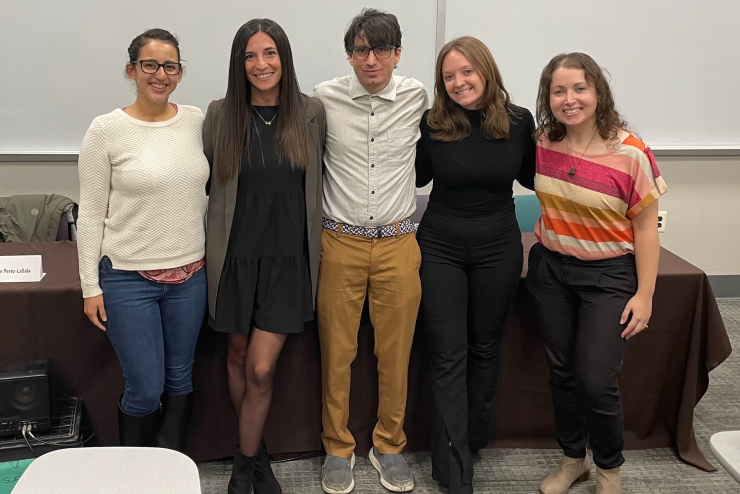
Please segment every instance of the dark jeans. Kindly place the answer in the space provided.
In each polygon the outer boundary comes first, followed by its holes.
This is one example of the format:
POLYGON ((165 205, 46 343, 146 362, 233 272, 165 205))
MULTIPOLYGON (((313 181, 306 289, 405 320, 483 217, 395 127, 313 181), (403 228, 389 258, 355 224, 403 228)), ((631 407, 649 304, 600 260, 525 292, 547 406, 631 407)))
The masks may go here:
POLYGON ((191 377, 195 348, 206 307, 206 284, 205 267, 201 269, 188 280, 180 284, 165 284, 153 282, 144 278, 136 271, 126 271, 114 269, 109 259, 104 256, 99 265, 100 285, 103 291, 103 299, 108 321, 104 323, 106 331, 120 361, 125 381, 125 388, 120 410, 130 415, 144 416, 158 409, 162 393, 187 394, 193 390, 191 377))
POLYGON ((505 321, 519 282, 523 262, 521 236, 513 208, 486 215, 470 216, 429 204, 416 236, 423 256, 420 274, 422 286, 422 312, 431 355, 431 374, 433 386, 434 418, 431 440, 433 479, 449 486, 451 492, 471 492, 473 465, 471 451, 487 447, 492 424, 492 406, 500 368, 500 344, 505 321))
POLYGON ((627 324, 620 324, 620 317, 627 303, 638 289, 634 255, 627 255, 598 261, 585 261, 555 253, 536 243, 530 251, 527 286, 534 299, 543 324, 543 332, 550 370, 550 384, 555 415, 556 436, 567 457, 582 458, 586 455, 586 444, 591 444, 595 464, 603 469, 612 469, 625 463, 622 455, 624 422, 620 391, 617 383, 627 342, 621 335, 627 324))

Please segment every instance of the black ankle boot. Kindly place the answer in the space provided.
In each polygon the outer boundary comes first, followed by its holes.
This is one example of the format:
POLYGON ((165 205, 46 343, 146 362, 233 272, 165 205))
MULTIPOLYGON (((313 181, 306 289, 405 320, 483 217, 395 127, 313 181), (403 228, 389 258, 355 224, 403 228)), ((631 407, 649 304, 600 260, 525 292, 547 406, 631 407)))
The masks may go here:
POLYGON ((119 442, 121 446, 155 446, 157 430, 160 420, 160 411, 156 410, 148 415, 142 416, 134 416, 124 413, 120 407, 120 397, 118 412, 119 418, 119 442))
POLYGON ((255 494, 282 494, 281 487, 273 473, 270 463, 266 445, 263 438, 261 441, 259 449, 256 456, 257 460, 255 464, 253 485, 255 494))
POLYGON ((238 448, 233 464, 231 477, 228 486, 228 494, 252 494, 253 490, 254 473, 257 456, 251 457, 246 457, 238 448))
POLYGON ((489 442, 485 440, 481 440, 477 441, 471 440, 469 444, 469 448, 472 454, 475 455, 479 455, 480 451, 481 450, 487 448, 489 442))
POLYGON ((192 414, 194 393, 193 392, 183 395, 164 394, 161 396, 162 414, 162 420, 158 436, 158 446, 161 447, 171 449, 184 453, 186 446, 191 414, 192 414))

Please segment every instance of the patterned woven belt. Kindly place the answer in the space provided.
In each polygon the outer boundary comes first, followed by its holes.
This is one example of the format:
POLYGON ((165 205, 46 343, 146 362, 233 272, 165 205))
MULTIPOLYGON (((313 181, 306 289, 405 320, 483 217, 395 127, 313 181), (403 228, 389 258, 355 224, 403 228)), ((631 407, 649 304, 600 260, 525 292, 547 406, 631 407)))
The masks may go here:
MULTIPOLYGON (((366 238, 377 238, 394 237, 398 235, 403 235, 416 232, 415 223, 409 218, 398 223, 401 231, 397 233, 396 224, 377 227, 364 227, 342 224, 341 233, 365 237, 366 238)), ((327 229, 338 232, 340 224, 334 221, 323 217, 322 226, 327 229)))

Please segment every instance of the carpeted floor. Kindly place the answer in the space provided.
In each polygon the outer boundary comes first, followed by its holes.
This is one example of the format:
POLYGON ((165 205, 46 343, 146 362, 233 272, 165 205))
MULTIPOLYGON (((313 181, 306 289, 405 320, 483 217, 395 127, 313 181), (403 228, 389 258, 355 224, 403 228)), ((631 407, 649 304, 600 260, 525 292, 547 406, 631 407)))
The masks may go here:
MULTIPOLYGON (((740 430, 740 355, 733 353, 725 363, 711 373, 709 390, 697 407, 695 413, 695 431, 700 447, 709 460, 720 468, 716 473, 707 473, 681 462, 671 449, 658 449, 624 452, 627 461, 623 469, 623 492, 636 494, 657 493, 700 493, 705 494, 740 493, 740 487, 718 464, 709 450, 708 439, 716 432, 727 430, 740 430)), ((475 466, 474 489, 476 493, 497 494, 525 492, 537 494, 539 482, 559 462, 561 453, 556 450, 495 449, 482 451, 480 460, 475 466)), ((321 494, 320 475, 321 457, 313 459, 274 464, 274 471, 281 483, 284 494, 321 494)), ((230 462, 210 462, 199 465, 203 494, 226 494, 231 468, 230 462)), ((431 462, 428 454, 405 454, 405 458, 413 470, 416 481, 415 494, 444 493, 448 492, 431 479, 431 462)), ((388 493, 379 483, 377 473, 367 459, 359 457, 354 470, 355 488, 353 492, 359 494, 388 493)), ((740 342, 740 299, 719 299, 718 303, 733 346, 737 349, 740 342)), ((589 481, 573 487, 571 493, 595 493, 595 482, 593 478, 589 481)))

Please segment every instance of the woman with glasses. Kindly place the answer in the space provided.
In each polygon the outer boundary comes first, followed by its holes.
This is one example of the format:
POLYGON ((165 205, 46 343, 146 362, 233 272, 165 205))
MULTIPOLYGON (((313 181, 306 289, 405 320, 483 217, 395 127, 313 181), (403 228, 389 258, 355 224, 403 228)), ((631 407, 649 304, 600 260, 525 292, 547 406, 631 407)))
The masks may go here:
POLYGON ((462 37, 445 44, 437 58, 434 104, 421 120, 421 135, 416 154, 417 188, 435 180, 417 235, 421 253, 422 310, 432 356, 431 367, 435 410, 432 434, 432 476, 454 493, 472 493, 473 455, 488 444, 492 423, 492 406, 500 368, 501 338, 507 314, 520 280, 523 258, 521 235, 515 213, 512 191, 514 179, 527 188, 533 188, 535 165, 534 121, 530 111, 512 104, 492 55, 482 42, 472 37, 462 37))
POLYGON ((320 250, 322 185, 321 170, 325 131, 324 109, 320 102, 300 93, 288 38, 281 27, 270 19, 253 19, 238 29, 232 44, 226 98, 210 103, 203 130, 204 149, 212 170, 208 213, 207 252, 210 324, 216 331, 228 333, 227 371, 230 394, 238 419, 238 445, 228 490, 229 494, 261 494, 282 492, 272 472, 262 435, 271 400, 276 364, 288 335, 301 332, 305 323, 313 319, 315 292, 320 250))
POLYGON ((207 202, 205 188, 209 172, 200 137, 204 116, 198 108, 172 103, 168 99, 183 77, 178 40, 166 30, 150 29, 134 39, 128 49, 127 76, 137 85, 135 103, 94 119, 82 143, 79 158, 80 196, 78 244, 80 274, 86 314, 97 327, 106 332, 117 354, 123 371, 125 386, 119 407, 119 438, 121 445, 140 446, 156 445, 184 451, 193 401, 191 376, 196 343, 206 308, 205 243, 204 222, 207 202))

